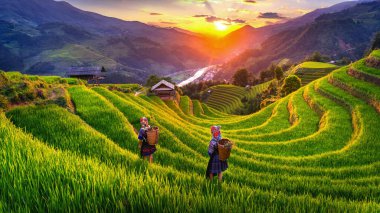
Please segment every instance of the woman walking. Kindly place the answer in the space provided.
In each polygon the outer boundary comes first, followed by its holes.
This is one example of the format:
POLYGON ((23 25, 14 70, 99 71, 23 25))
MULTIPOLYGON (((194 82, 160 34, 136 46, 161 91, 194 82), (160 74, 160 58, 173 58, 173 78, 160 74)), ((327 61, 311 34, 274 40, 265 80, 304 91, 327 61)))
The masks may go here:
POLYGON ((138 135, 139 143, 139 147, 141 154, 141 155, 145 161, 149 156, 149 163, 153 163, 153 154, 156 150, 156 149, 155 145, 149 145, 147 139, 147 131, 151 128, 148 123, 148 119, 145 117, 144 117, 140 119, 141 127, 141 128, 138 135))
POLYGON ((218 176, 219 181, 222 181, 223 173, 228 167, 228 165, 227 161, 223 161, 219 160, 218 145, 219 140, 221 140, 222 136, 221 138, 220 126, 212 126, 211 129, 212 138, 209 145, 208 152, 210 158, 206 172, 206 178, 209 178, 211 181, 215 175, 219 175, 218 176))

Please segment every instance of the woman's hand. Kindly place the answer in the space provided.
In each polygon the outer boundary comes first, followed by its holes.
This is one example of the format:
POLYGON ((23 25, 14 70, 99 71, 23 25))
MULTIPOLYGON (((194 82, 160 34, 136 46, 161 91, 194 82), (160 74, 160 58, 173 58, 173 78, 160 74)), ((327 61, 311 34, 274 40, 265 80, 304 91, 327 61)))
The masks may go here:
POLYGON ((142 141, 140 140, 139 139, 138 148, 141 149, 142 145, 142 141))

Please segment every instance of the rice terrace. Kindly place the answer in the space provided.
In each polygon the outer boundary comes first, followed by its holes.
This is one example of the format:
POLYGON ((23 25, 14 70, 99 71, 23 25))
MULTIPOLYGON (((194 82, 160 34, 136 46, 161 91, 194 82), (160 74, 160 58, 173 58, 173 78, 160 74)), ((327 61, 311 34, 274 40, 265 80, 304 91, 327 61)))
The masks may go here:
POLYGON ((301 16, 286 16, 285 11, 273 9, 274 13, 261 11, 260 1, 231 1, 229 13, 242 9, 238 19, 222 18, 223 7, 216 1, 163 1, 166 10, 152 1, 137 2, 97 3, 90 7, 83 1, 23 0, 0 0, 0 70, 0 104, 0 212, 380 212, 380 20, 380 1, 345 2, 325 8, 309 3, 315 9, 301 16), (131 10, 138 21, 124 21, 117 11, 117 7, 131 10), (114 18, 97 14, 99 8, 115 9, 114 18), (255 28, 249 26, 263 19, 278 22, 255 28), (187 73, 186 78, 173 80, 169 76, 176 72, 187 73), (210 67, 210 57, 215 68, 199 75, 197 68, 210 67), (178 8, 195 8, 193 12, 178 16, 178 8), (172 24, 177 16, 189 22, 182 23, 172 24), (153 24, 152 18, 161 17, 161 25, 153 24), (243 41, 252 48, 242 50, 243 41), (254 47, 252 41, 260 42, 261 47, 254 47), (24 5, 27 11, 19 11, 20 5, 24 5), (268 53, 266 47, 271 47, 274 52, 268 53), (324 37, 312 38, 316 33, 324 37), (148 14, 143 7, 150 8, 148 14))

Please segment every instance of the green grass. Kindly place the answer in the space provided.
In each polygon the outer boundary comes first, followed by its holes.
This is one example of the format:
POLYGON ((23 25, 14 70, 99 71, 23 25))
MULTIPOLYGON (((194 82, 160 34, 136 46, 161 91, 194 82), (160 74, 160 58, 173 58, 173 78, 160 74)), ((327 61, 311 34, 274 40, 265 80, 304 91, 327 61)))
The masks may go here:
POLYGON ((66 83, 70 85, 80 85, 85 84, 85 81, 79 79, 73 78, 64 78, 57 76, 41 76, 39 77, 48 83, 50 84, 65 83, 66 83))
POLYGON ((67 150, 80 155, 95 157, 102 161, 112 164, 121 164, 125 166, 132 160, 137 160, 137 156, 127 152, 116 145, 106 137, 92 128, 77 116, 60 107, 53 105, 48 106, 38 106, 22 107, 16 108, 6 114, 14 124, 37 137, 41 141, 43 141, 55 148, 63 150, 67 150))
MULTIPOLYGON (((5 212, 20 211, 32 212, 43 211, 67 211, 156 212, 380 212, 380 143, 379 86, 348 74, 349 67, 344 67, 320 77, 307 79, 312 82, 286 97, 251 115, 239 116, 225 113, 198 101, 194 101, 182 96, 179 105, 173 101, 163 101, 157 97, 126 93, 104 87, 69 86, 68 91, 76 109, 71 112, 55 105, 33 105, 13 108, 5 113, 0 111, 0 165, 0 209, 5 212), (210 182, 203 177, 208 161, 207 147, 211 138, 210 125, 222 125, 222 136, 229 138, 235 144, 228 162, 229 166, 222 183, 210 182), (137 148, 137 136, 133 130, 140 128, 139 119, 142 115, 148 117, 151 124, 160 127, 159 149, 154 155, 154 164, 149 165, 141 160, 137 148)), ((224 85, 225 91, 220 96, 216 96, 225 111, 237 106, 238 95, 247 96, 249 92, 242 88, 224 85)), ((350 66, 361 72, 372 72, 360 61, 350 66)))
POLYGON ((380 58, 380 50, 374 50, 370 55, 377 58, 380 58))
POLYGON ((119 88, 125 91, 126 90, 132 91, 130 92, 137 91, 143 89, 143 87, 141 85, 137 84, 101 84, 98 86, 105 87, 114 87, 119 88))
POLYGON ((69 88, 69 92, 75 105, 77 114, 85 121, 94 128, 100 132, 104 134, 124 148, 128 148, 132 150, 136 148, 137 141, 137 137, 134 131, 132 126, 129 122, 127 118, 111 104, 107 100, 103 98, 93 91, 86 88, 82 86, 78 86, 69 88))
POLYGON ((229 113, 233 113, 237 109, 243 106, 241 100, 244 98, 250 99, 256 97, 256 95, 262 92, 267 89, 271 82, 267 82, 262 84, 256 85, 249 89, 232 85, 219 85, 211 87, 210 89, 212 92, 206 103, 209 106, 222 112, 229 113))
POLYGON ((301 64, 300 63, 299 68, 314 69, 328 69, 337 68, 337 66, 333 64, 318 62, 305 62, 301 64))
POLYGON ((337 66, 332 64, 319 62, 303 62, 291 70, 290 70, 288 74, 294 74, 301 78, 302 87, 317 79, 325 76, 331 72, 333 70, 338 68, 337 66))
POLYGON ((202 117, 205 116, 204 109, 203 109, 200 101, 198 100, 192 100, 193 106, 193 111, 194 115, 198 117, 202 117))
POLYGON ((188 96, 181 96, 179 105, 180 105, 181 110, 186 114, 189 115, 193 114, 193 104, 191 100, 188 96))
POLYGON ((377 107, 376 103, 380 101, 380 87, 376 86, 373 86, 373 84, 364 81, 358 80, 355 78, 347 74, 347 67, 345 67, 335 71, 329 76, 329 80, 336 86, 344 89, 351 93, 353 95, 360 98, 364 99, 370 103, 375 105, 377 107))
POLYGON ((23 79, 34 80, 42 80, 50 84, 62 84, 77 85, 81 85, 86 83, 82 80, 74 78, 65 78, 58 76, 45 76, 29 75, 23 74, 19 72, 6 72, 6 76, 13 80, 19 80, 23 79))
POLYGON ((364 59, 363 59, 356 62, 352 65, 352 69, 353 68, 358 71, 366 73, 374 76, 378 78, 380 78, 380 70, 376 69, 377 68, 368 67, 364 59))

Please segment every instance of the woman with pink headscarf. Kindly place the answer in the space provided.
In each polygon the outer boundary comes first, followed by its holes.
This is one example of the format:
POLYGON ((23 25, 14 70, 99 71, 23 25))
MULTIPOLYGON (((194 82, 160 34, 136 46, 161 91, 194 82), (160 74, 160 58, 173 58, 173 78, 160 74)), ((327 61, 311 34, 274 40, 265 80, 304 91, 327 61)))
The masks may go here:
POLYGON ((212 138, 209 145, 208 152, 210 158, 207 169, 206 174, 206 178, 210 178, 211 181, 215 175, 219 175, 218 176, 219 181, 222 181, 223 171, 224 171, 228 168, 228 164, 227 161, 223 161, 219 160, 218 147, 218 141, 222 139, 220 129, 222 128, 219 126, 212 126, 211 129, 212 138))
POLYGON ((156 150, 156 149, 155 145, 149 145, 147 141, 147 131, 150 127, 148 123, 148 119, 145 117, 144 117, 140 119, 141 126, 142 126, 140 130, 138 135, 140 152, 141 152, 141 155, 145 161, 149 156, 149 163, 153 163, 153 154, 156 150))

